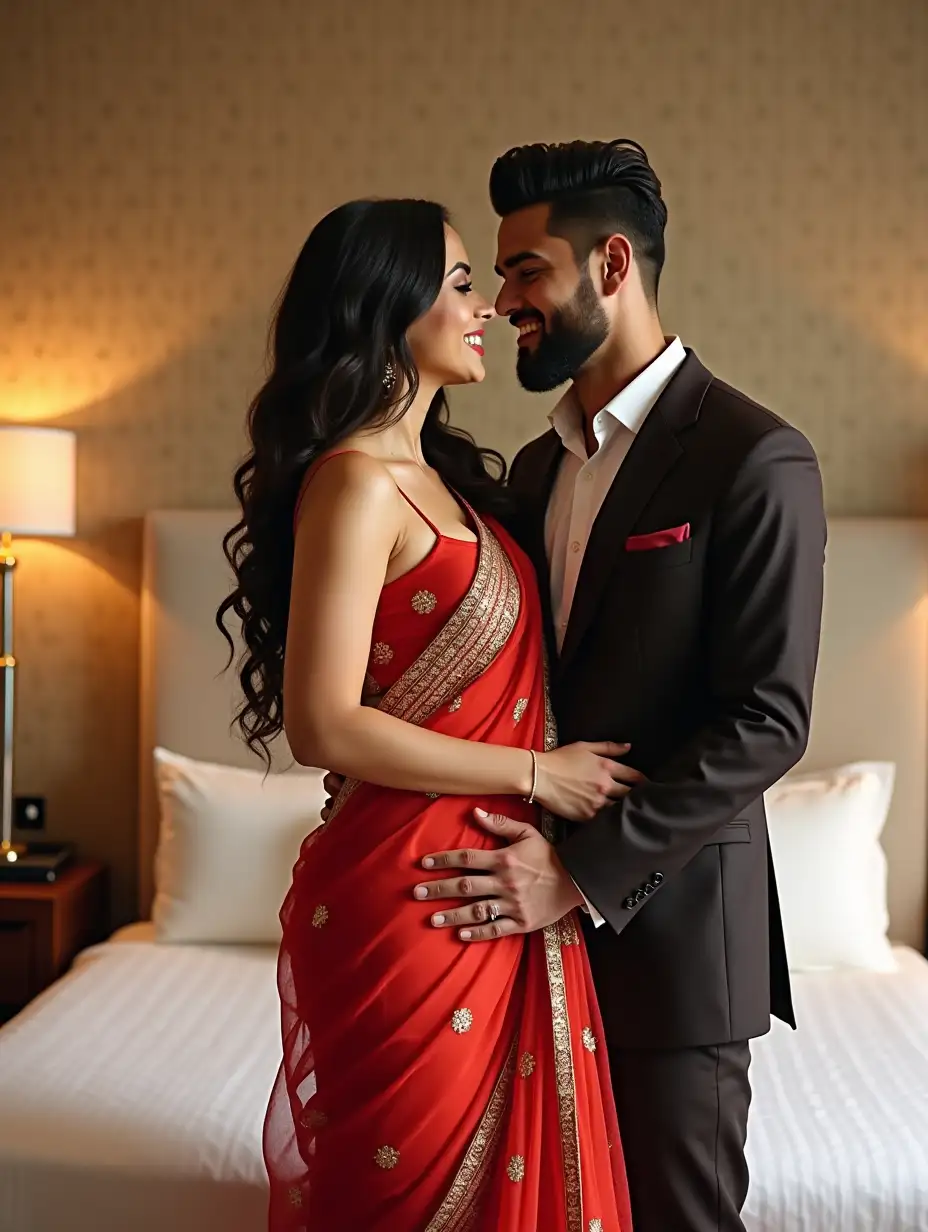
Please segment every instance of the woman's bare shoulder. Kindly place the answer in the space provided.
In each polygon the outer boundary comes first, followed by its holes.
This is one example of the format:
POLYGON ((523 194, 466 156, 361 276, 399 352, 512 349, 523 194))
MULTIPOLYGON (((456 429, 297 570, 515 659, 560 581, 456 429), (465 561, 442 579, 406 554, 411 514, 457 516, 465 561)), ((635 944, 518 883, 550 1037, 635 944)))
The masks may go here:
POLYGON ((325 507, 329 515, 361 506, 366 518, 385 516, 398 509, 396 485, 386 466, 378 459, 360 450, 333 449, 313 460, 302 483, 295 512, 295 520, 300 522, 308 510, 325 507))

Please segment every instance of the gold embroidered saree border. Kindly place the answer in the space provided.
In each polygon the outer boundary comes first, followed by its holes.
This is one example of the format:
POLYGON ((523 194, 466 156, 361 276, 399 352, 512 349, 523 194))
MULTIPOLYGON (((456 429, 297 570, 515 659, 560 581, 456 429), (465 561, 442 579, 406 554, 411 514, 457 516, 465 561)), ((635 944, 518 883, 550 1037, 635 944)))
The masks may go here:
POLYGON ((544 946, 551 1002, 555 1065, 555 1074, 562 1153, 566 1223, 566 1232, 582 1232, 582 1184, 575 1080, 560 929, 556 923, 543 929, 544 946))
POLYGON ((513 1041, 510 1051, 484 1113, 450 1189, 437 1212, 427 1226, 425 1232, 466 1232, 473 1224, 478 1212, 478 1204, 496 1156, 496 1149, 515 1070, 517 1041, 513 1041))
MULTIPOLYGON (((562 946, 566 943, 563 925, 567 922, 568 917, 544 928, 543 933, 547 971, 551 1003, 555 1061, 555 1073, 562 1155, 566 1224, 566 1232, 583 1232, 582 1181, 575 1079, 562 946)), ((545 748, 549 751, 557 746, 557 730, 550 701, 547 661, 545 667, 545 748)), ((551 842, 555 837, 555 823, 551 814, 543 809, 541 820, 542 833, 551 842)))
MULTIPOLYGON (((382 697, 378 708, 383 712, 420 726, 430 715, 455 698, 470 684, 486 671, 506 644, 516 625, 521 608, 521 587, 511 560, 497 538, 470 507, 466 506, 476 528, 478 540, 478 562, 470 587, 461 602, 432 641, 382 697)), ((360 784, 360 780, 348 778, 334 801, 328 821, 332 821, 360 784)))

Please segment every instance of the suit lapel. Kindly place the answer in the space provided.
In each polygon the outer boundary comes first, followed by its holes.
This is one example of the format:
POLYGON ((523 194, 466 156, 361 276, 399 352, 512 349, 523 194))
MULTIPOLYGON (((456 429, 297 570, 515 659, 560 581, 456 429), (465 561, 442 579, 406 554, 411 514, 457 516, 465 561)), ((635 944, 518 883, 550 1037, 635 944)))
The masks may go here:
POLYGON ((533 459, 532 472, 532 490, 525 493, 533 506, 527 522, 529 528, 526 549, 535 567, 540 591, 545 636, 550 662, 554 662, 556 655, 556 642, 551 600, 550 570, 545 541, 545 524, 547 507, 563 454, 563 447, 557 434, 553 429, 539 441, 538 459, 533 459))
POLYGON ((559 670, 564 670, 580 644, 599 606, 601 596, 628 537, 649 500, 684 451, 677 437, 677 432, 695 420, 712 377, 692 352, 688 350, 686 359, 652 409, 638 433, 596 517, 584 554, 559 663, 559 670))
POLYGON ((553 429, 538 441, 537 455, 526 465, 526 469, 531 468, 520 488, 531 509, 527 522, 529 528, 527 549, 532 557, 541 578, 548 579, 549 567, 545 547, 545 521, 547 507, 563 454, 563 447, 556 432, 553 429))

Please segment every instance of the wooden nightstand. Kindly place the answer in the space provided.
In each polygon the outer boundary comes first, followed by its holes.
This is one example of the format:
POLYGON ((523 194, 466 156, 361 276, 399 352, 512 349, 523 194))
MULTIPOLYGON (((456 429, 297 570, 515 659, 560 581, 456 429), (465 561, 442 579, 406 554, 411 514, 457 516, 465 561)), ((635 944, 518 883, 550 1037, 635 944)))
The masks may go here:
POLYGON ((104 938, 106 929, 107 907, 107 880, 105 867, 96 863, 78 863, 63 872, 55 883, 0 883, 0 1023, 13 1015, 41 991, 64 973, 79 950, 104 938))

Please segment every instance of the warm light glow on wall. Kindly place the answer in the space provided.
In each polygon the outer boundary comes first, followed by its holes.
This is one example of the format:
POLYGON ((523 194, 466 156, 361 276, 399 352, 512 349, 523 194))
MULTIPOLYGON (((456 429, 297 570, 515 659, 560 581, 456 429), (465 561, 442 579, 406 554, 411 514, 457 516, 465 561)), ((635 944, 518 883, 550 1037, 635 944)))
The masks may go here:
MULTIPOLYGON (((33 423, 61 419, 78 411, 106 401, 143 380, 182 350, 202 344, 202 334, 193 322, 184 321, 188 333, 184 337, 140 339, 130 328, 115 336, 109 335, 106 348, 88 338, 80 341, 80 350, 66 358, 45 355, 40 348, 26 344, 25 340, 9 344, 10 357, 0 372, 0 419, 10 422, 33 423)), ((64 351, 66 340, 58 340, 64 351)))
POLYGON ((910 253, 901 246, 884 243, 880 250, 879 293, 875 293, 872 285, 866 278, 849 279, 845 270, 839 266, 815 269, 808 254, 793 236, 792 242, 797 246, 786 261, 781 261, 778 272, 791 287, 797 287, 805 301, 815 304, 824 321, 833 320, 851 328, 863 344, 901 363, 908 372, 922 376, 928 375, 928 273, 921 272, 913 266, 910 253))
POLYGON ((99 398, 90 384, 86 390, 82 390, 71 380, 56 381, 36 365, 37 370, 33 377, 28 373, 14 384, 8 384, 5 389, 0 385, 0 415, 5 421, 32 424, 61 419, 99 398))

